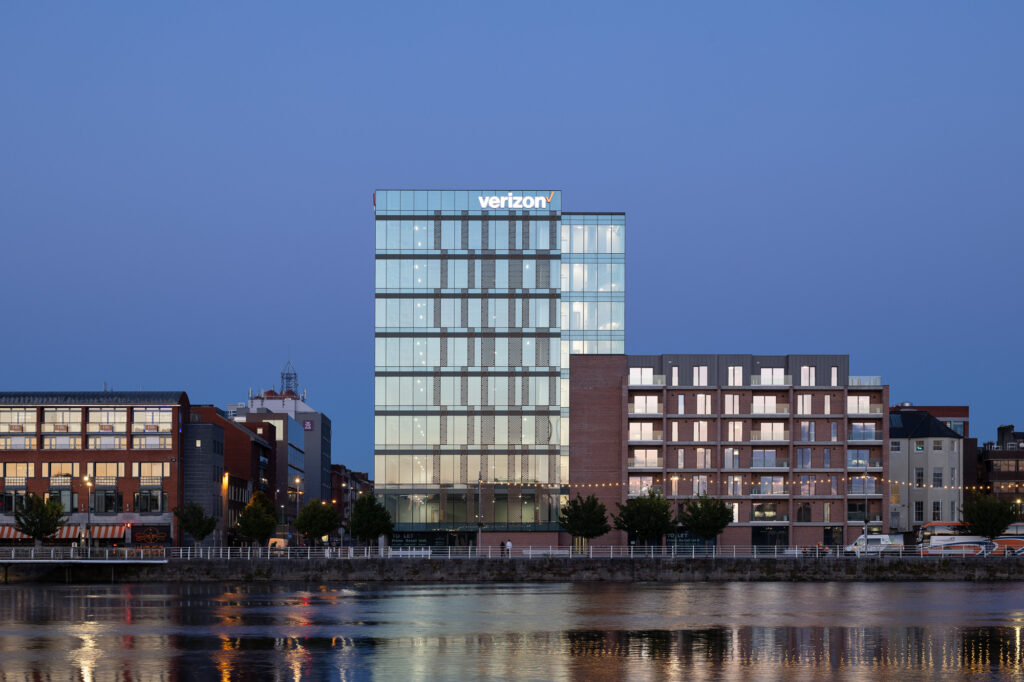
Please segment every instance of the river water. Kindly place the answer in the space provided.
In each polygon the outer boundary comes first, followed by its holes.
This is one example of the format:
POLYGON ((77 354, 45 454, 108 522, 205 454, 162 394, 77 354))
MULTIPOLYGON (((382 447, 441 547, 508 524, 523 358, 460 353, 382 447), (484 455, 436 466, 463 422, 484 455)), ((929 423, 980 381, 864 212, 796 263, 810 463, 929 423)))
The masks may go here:
POLYGON ((389 586, 168 584, 68 586, 0 585, 0 681, 15 680, 369 680, 506 679, 529 680, 638 680, 893 679, 1022 679, 1024 675, 1024 586, 1012 583, 700 583, 696 584, 542 584, 389 586))

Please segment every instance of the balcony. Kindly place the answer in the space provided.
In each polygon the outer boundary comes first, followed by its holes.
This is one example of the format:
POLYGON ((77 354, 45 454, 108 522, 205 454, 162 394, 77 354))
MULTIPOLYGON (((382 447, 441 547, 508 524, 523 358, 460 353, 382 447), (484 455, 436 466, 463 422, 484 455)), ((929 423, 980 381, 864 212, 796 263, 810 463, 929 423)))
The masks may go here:
POLYGON ((790 438, 790 431, 763 431, 751 430, 749 438, 751 442, 788 442, 790 438))
POLYGON ((115 476, 97 476, 92 479, 94 487, 99 488, 112 488, 116 487, 118 478, 115 476))
POLYGON ((627 458, 627 469, 659 469, 663 468, 663 458, 627 458))
POLYGON ((787 404, 776 404, 773 409, 771 406, 765 406, 765 409, 759 410, 754 407, 751 408, 750 415, 753 416, 766 416, 789 415, 790 411, 790 406, 787 404))
POLYGON ((847 521, 853 523, 880 523, 882 520, 881 515, 876 513, 864 512, 847 512, 847 521))
POLYGON ((163 478, 159 476, 142 476, 140 479, 140 487, 145 488, 161 488, 163 483, 163 478))
POLYGON ((847 443, 874 442, 882 442, 882 432, 865 432, 863 433, 852 433, 848 435, 847 443))
POLYGON ((58 475, 49 477, 49 486, 51 490, 58 489, 70 489, 72 484, 73 477, 69 475, 58 475))
POLYGON ((4 485, 6 489, 17 488, 25 488, 27 477, 11 476, 4 477, 4 485))
POLYGON ((863 387, 880 388, 882 385, 882 376, 850 376, 848 386, 851 387, 863 387))
POLYGON ((789 469, 789 460, 775 459, 777 460, 753 460, 749 469, 789 469))
POLYGON ((789 514, 760 514, 754 513, 751 518, 751 523, 789 523, 789 514))
POLYGON ((750 387, 788 387, 792 386, 792 375, 784 375, 782 378, 782 383, 777 383, 777 381, 767 377, 763 379, 760 375, 752 375, 750 378, 750 387))
POLYGON ((883 412, 883 407, 880 405, 869 405, 868 409, 865 413, 859 406, 848 409, 848 415, 853 417, 866 416, 882 416, 883 412))
POLYGON ((629 387, 640 386, 665 386, 665 375, 654 375, 650 378, 651 380, 648 384, 646 378, 638 377, 631 375, 628 379, 628 383, 629 387))
POLYGON ((637 488, 630 488, 627 494, 627 497, 634 497, 647 496, 649 492, 653 492, 659 495, 663 495, 664 493, 662 488, 659 484, 654 486, 652 486, 637 488))
POLYGON ((659 442, 663 440, 663 431, 657 430, 658 431, 644 432, 630 432, 628 438, 630 442, 659 442))
POLYGON ((788 495, 785 491, 783 486, 779 485, 767 485, 755 484, 750 487, 750 496, 772 496, 787 497, 788 495))
POLYGON ((883 468, 883 464, 881 460, 874 460, 855 459, 851 460, 848 460, 847 467, 849 469, 877 469, 881 470, 883 468))
POLYGON ((53 434, 57 433, 62 434, 81 434, 81 422, 70 422, 68 423, 43 423, 41 428, 42 434, 53 434))
POLYGON ((663 412, 661 405, 656 405, 654 411, 652 411, 643 406, 637 406, 630 402, 627 407, 627 413, 630 415, 643 415, 660 416, 663 412))

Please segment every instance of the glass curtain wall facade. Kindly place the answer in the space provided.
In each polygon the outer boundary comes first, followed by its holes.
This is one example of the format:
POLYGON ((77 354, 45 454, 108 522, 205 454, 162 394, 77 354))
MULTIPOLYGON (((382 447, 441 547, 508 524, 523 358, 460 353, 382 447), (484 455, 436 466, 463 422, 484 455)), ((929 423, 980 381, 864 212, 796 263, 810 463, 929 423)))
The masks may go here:
POLYGON ((375 487, 396 523, 396 533, 471 541, 481 522, 484 531, 557 531, 557 512, 568 482, 567 373, 569 352, 623 352, 623 215, 573 214, 571 224, 563 226, 560 191, 458 191, 388 190, 375 192, 376 266, 375 301, 375 487))

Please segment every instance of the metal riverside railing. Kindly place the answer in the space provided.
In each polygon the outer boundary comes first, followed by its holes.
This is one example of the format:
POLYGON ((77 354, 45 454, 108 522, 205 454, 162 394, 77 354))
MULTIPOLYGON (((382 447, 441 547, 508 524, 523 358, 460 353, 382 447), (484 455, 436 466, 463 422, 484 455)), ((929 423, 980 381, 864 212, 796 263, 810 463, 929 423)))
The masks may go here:
POLYGON ((232 547, 95 547, 91 548, 0 546, 0 565, 13 562, 92 561, 100 562, 153 561, 205 561, 285 559, 297 560, 390 559, 538 559, 561 558, 584 559, 630 559, 653 558, 679 560, 717 558, 798 559, 930 558, 937 556, 945 557, 1024 556, 1005 552, 997 548, 966 547, 937 548, 926 546, 894 546, 848 549, 842 546, 654 546, 633 545, 629 546, 590 546, 583 549, 564 546, 537 546, 513 547, 510 551, 500 547, 441 547, 363 546, 326 547, 318 546, 289 547, 236 546, 232 547))

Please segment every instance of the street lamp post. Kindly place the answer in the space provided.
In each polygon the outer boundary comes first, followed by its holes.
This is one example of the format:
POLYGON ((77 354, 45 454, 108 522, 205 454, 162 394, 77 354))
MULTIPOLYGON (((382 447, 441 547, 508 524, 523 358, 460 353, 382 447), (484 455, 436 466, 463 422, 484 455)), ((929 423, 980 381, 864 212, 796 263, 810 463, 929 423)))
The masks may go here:
POLYGON ((87 492, 86 506, 87 510, 86 538, 87 554, 91 556, 91 493, 92 481, 90 480, 88 475, 83 477, 87 492))

